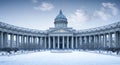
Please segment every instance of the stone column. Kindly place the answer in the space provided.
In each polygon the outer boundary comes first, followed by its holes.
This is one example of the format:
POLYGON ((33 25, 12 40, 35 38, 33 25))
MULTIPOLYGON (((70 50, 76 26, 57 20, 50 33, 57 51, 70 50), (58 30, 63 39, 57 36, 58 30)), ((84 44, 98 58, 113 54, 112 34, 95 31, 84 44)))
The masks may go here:
POLYGON ((96 48, 99 48, 99 35, 96 35, 96 48))
POLYGON ((43 48, 42 47, 41 43, 42 39, 42 37, 37 38, 39 39, 38 44, 39 42, 38 46, 39 44, 39 49, 43 48))
POLYGON ((71 47, 73 50, 73 44, 74 42, 73 37, 72 35, 71 47))
POLYGON ((94 35, 94 42, 93 46, 95 49, 96 45, 96 35, 94 35))
POLYGON ((26 41, 25 48, 28 49, 28 36, 26 36, 26 41))
POLYGON ((80 35, 78 38, 78 46, 77 46, 79 50, 80 46, 80 35))
POLYGON ((114 32, 115 34, 115 47, 119 48, 117 47, 119 47, 118 40, 119 40, 118 37, 118 32, 114 32))
POLYGON ((40 40, 40 46, 42 50, 43 48, 43 37, 41 35, 40 40))
POLYGON ((39 49, 38 42, 38 37, 37 35, 35 40, 36 44, 36 48, 34 49, 39 49))
POLYGON ((64 44, 65 46, 64 41, 64 35, 62 38, 63 45, 62 43, 62 45, 64 50, 64 44))
POLYGON ((69 36, 67 36, 67 49, 69 49, 69 36))
POLYGON ((31 37, 32 40, 31 45, 31 49, 35 48, 34 47, 33 44, 34 46, 34 36, 31 37))
POLYGON ((20 35, 16 34, 16 48, 19 48, 19 36, 20 35))
POLYGON ((76 38, 76 42, 75 49, 79 48, 78 47, 78 44, 77 35, 76 38))
POLYGON ((88 43, 90 49, 91 47, 91 36, 89 36, 89 45, 88 43))
POLYGON ((102 33, 101 44, 102 49, 104 45, 104 35, 102 33))
POLYGON ((48 48, 47 47, 46 44, 47 46, 46 40, 46 36, 44 37, 45 39, 45 48, 44 49, 48 48))
POLYGON ((3 32, 0 32, 0 48, 3 48, 3 32))
POLYGON ((14 34, 10 34, 10 47, 13 48, 14 42, 14 34))
MULTIPOLYGON (((120 49, 120 31, 118 31, 118 46, 120 49)), ((113 43, 114 47, 116 46, 114 45, 113 43)))
POLYGON ((57 48, 55 46, 55 36, 53 36, 53 49, 57 48))
POLYGON ((41 37, 38 37, 38 49, 42 48, 41 47, 40 40, 41 37))
POLYGON ((35 44, 35 37, 33 37, 33 44, 35 44))
POLYGON ((112 33, 109 33, 109 47, 113 47, 112 44, 112 33))
POLYGON ((23 36, 23 48, 24 50, 26 46, 24 45, 26 45, 25 40, 25 36, 23 36))
POLYGON ((30 45, 31 41, 30 40, 30 36, 28 36, 28 49, 30 49, 30 45))
POLYGON ((33 36, 31 36, 30 39, 30 46, 29 46, 31 50, 33 47, 33 36))
POLYGON ((8 33, 3 33, 3 47, 8 47, 8 33))
POLYGON ((59 35, 58 38, 58 50, 59 48, 59 44, 60 46, 59 41, 59 35))
POLYGON ((21 34, 21 40, 20 47, 22 50, 23 46, 23 36, 21 34))
POLYGON ((107 38, 105 33, 104 36, 104 47, 105 49, 107 42, 106 44, 107 38))
POLYGON ((49 40, 48 46, 50 50, 51 48, 51 43, 50 39, 51 40, 49 35, 48 40, 49 38, 48 42, 49 40))
POLYGON ((44 46, 44 50, 46 47, 46 36, 44 36, 44 44, 43 42, 44 46))
POLYGON ((86 46, 87 40, 87 36, 84 36, 84 38, 85 42, 84 42, 86 46))
POLYGON ((80 47, 81 49, 83 45, 82 44, 82 36, 80 36, 80 47))
POLYGON ((32 49, 32 45, 33 39, 31 35, 30 38, 29 49, 32 49))
POLYGON ((38 49, 38 42, 37 41, 38 37, 36 35, 35 40, 35 49, 38 49))
POLYGON ((101 35, 97 35, 99 36, 99 48, 101 48, 101 35))
POLYGON ((118 46, 120 49, 120 30, 118 33, 118 46))

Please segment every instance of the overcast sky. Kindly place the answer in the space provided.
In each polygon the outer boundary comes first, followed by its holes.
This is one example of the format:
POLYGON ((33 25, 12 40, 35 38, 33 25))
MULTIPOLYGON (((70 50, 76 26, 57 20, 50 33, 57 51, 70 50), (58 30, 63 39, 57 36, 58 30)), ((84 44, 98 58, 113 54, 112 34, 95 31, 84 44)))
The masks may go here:
POLYGON ((67 17, 68 21, 68 27, 73 27, 73 28, 78 30, 81 29, 85 29, 92 28, 109 24, 120 21, 120 0, 0 0, 0 21, 3 22, 17 26, 28 28, 43 30, 49 29, 49 27, 54 27, 54 20, 55 18, 58 14, 60 9, 62 9, 64 15, 67 17))

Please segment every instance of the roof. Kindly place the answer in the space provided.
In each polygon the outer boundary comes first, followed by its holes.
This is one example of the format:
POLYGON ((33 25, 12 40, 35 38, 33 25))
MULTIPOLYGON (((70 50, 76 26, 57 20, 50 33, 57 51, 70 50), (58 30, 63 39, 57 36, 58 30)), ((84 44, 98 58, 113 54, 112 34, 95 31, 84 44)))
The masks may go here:
POLYGON ((67 19, 62 12, 62 11, 61 9, 58 15, 57 15, 55 19, 55 23, 58 22, 63 22, 63 21, 67 23, 67 19))

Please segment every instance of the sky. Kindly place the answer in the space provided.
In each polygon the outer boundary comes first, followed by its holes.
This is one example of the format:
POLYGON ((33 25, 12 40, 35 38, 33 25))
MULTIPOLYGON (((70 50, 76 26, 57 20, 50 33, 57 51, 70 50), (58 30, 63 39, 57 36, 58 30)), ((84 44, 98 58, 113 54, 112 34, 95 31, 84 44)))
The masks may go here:
POLYGON ((46 30, 50 28, 50 27, 54 27, 54 21, 55 17, 59 14, 60 9, 62 10, 64 15, 67 17, 68 23, 68 27, 72 27, 72 28, 77 30, 93 28, 110 24, 120 21, 120 0, 0 0, 0 21, 6 23, 21 27, 29 28, 31 29, 46 30))

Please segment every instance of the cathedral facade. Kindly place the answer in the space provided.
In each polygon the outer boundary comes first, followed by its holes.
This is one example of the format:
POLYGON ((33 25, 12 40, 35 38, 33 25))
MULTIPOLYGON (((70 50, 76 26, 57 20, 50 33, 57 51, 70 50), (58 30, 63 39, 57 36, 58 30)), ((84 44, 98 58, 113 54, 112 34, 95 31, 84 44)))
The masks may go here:
POLYGON ((54 21, 54 23, 55 27, 51 28, 50 28, 47 30, 42 31, 38 30, 31 29, 25 28, 20 27, 12 25, 6 23, 0 22, 0 48, 16 48, 29 50, 32 49, 94 49, 111 48, 120 48, 120 22, 118 22, 104 26, 100 27, 94 28, 83 30, 76 30, 69 27, 67 27, 68 22, 66 17, 63 14, 61 10, 60 10, 59 14, 56 17, 54 21))

